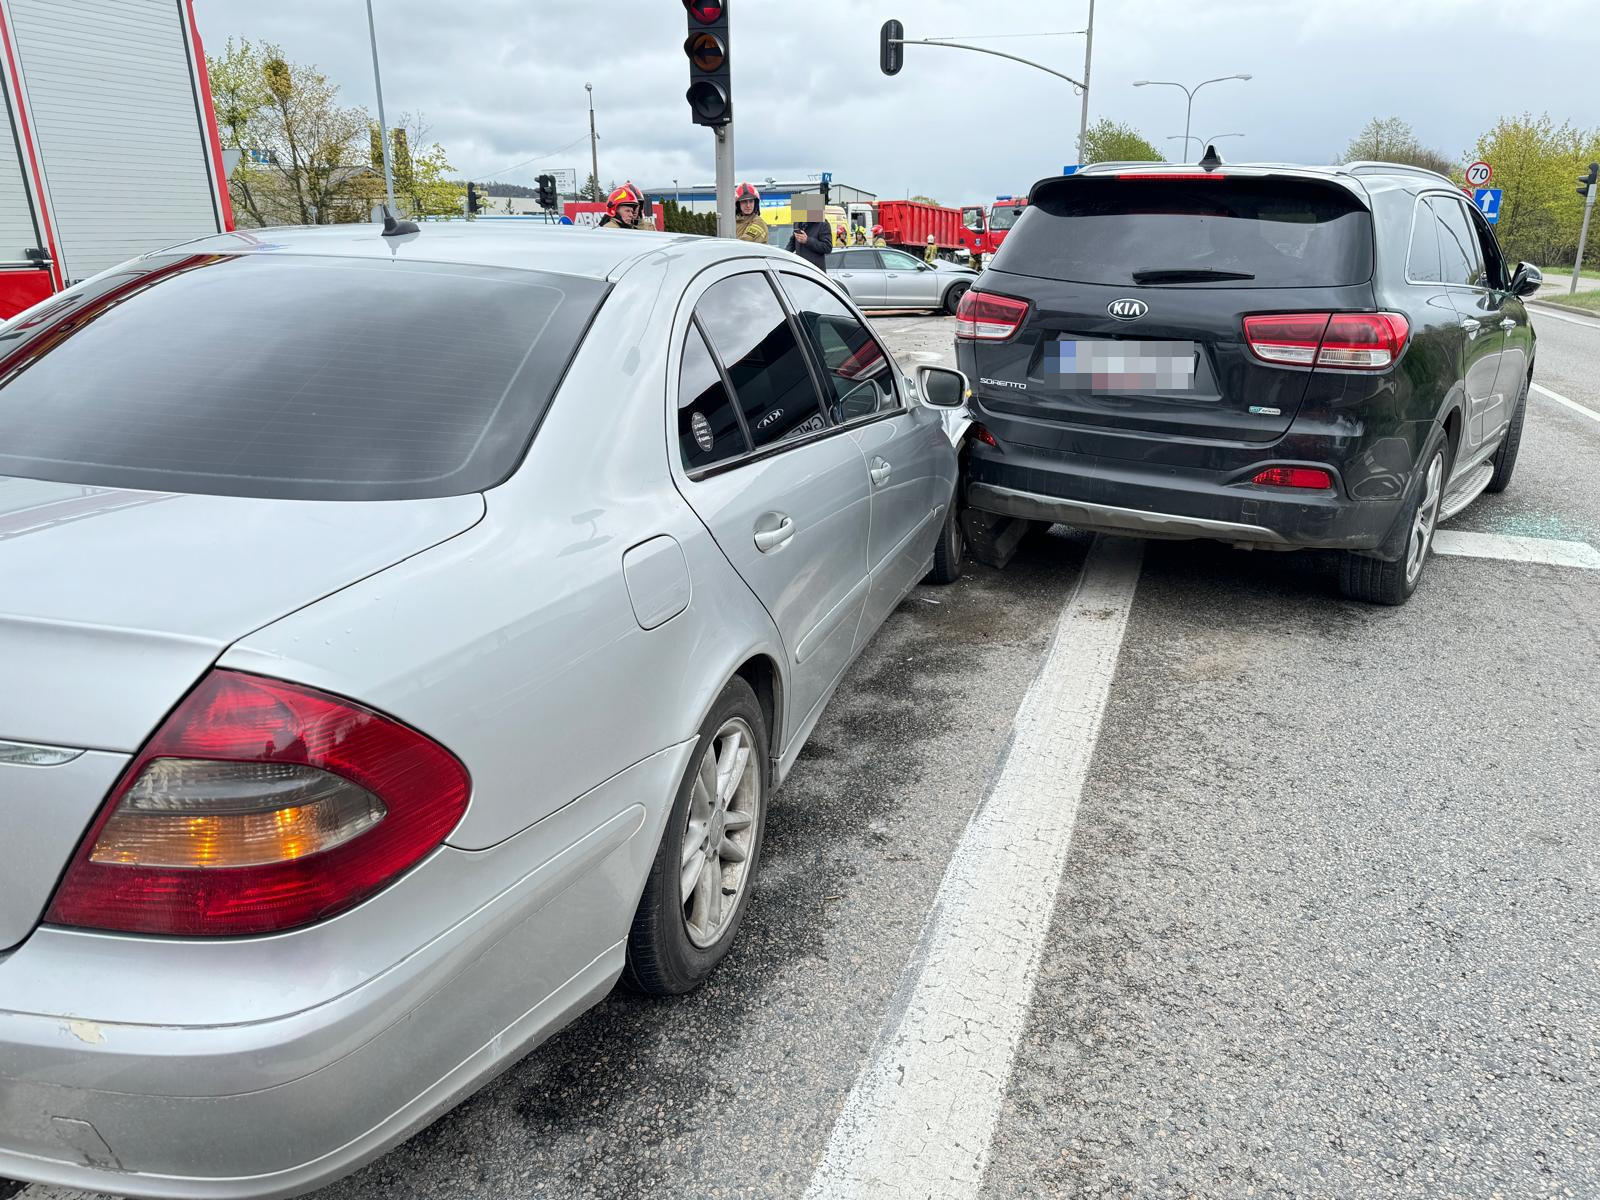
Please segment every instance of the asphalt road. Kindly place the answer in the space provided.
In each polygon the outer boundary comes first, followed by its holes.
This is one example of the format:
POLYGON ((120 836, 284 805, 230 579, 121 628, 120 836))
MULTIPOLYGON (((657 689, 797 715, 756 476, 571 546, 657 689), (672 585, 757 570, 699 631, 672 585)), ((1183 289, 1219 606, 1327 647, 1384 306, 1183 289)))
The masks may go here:
MULTIPOLYGON (((1038 960, 1014 1061, 989 1064, 1004 1080, 981 1188, 982 1197, 1536 1197, 1600 1195, 1600 816, 1596 810, 1600 571, 1441 555, 1404 609, 1377 609, 1340 600, 1327 558, 1240 552, 1204 543, 1148 543, 1038 960)), ((917 589, 852 670, 772 810, 761 885, 737 949, 707 989, 665 1004, 618 993, 454 1112, 318 1200, 426 1197, 801 1197, 813 1180, 852 1088, 904 1018, 908 990, 928 967, 923 948, 947 868, 1004 765, 1032 744, 1013 723, 1046 670, 1052 631, 1091 555, 1091 539, 1059 530, 1031 538, 1004 574, 972 564, 955 587, 917 589)), ((1600 322, 1539 316, 1538 381, 1597 417, 1535 394, 1513 488, 1477 502, 1450 529, 1600 543, 1600 322)), ((949 319, 885 318, 877 326, 909 362, 949 358, 949 319)), ((33 1187, 27 1200, 64 1200, 73 1194, 33 1187)), ((954 1195, 934 1182, 894 1194, 954 1195)))

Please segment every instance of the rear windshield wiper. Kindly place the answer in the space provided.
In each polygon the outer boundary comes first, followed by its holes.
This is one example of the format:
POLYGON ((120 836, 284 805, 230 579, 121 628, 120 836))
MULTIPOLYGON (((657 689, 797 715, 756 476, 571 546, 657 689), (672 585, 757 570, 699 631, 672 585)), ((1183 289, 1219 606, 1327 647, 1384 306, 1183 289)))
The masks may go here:
POLYGON ((1132 271, 1132 278, 1135 283, 1146 284, 1197 282, 1241 280, 1250 280, 1255 278, 1255 274, 1239 272, 1198 268, 1184 268, 1180 269, 1151 269, 1132 271))

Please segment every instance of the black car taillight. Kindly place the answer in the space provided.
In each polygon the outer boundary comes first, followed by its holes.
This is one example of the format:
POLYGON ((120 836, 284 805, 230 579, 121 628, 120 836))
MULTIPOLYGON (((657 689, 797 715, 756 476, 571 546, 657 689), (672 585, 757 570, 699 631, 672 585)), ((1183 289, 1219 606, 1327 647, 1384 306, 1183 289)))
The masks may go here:
POLYGON ((1243 322, 1244 337, 1253 355, 1262 361, 1278 365, 1310 366, 1352 370, 1383 370, 1395 363, 1409 336, 1409 323, 1402 314, 1387 312, 1372 313, 1307 313, 1246 316, 1243 322))
POLYGON ((956 316, 956 338, 968 340, 1003 341, 1013 336, 1027 317, 1028 302, 1010 297, 973 290, 964 293, 958 305, 956 316))

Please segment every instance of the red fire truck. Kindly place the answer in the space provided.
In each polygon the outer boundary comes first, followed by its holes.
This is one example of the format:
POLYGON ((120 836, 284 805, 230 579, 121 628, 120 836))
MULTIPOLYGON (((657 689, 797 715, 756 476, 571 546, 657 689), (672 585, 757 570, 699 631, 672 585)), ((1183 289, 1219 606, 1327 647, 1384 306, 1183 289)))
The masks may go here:
POLYGON ((195 23, 192 0, 81 0, 0 0, 0 321, 67 286, 142 253, 184 240, 233 229, 233 218, 201 41, 195 23))
POLYGON ((961 211, 962 224, 961 243, 973 256, 994 254, 1003 243, 1008 233, 1028 204, 1027 198, 1002 197, 986 209, 982 206, 965 206, 961 211))

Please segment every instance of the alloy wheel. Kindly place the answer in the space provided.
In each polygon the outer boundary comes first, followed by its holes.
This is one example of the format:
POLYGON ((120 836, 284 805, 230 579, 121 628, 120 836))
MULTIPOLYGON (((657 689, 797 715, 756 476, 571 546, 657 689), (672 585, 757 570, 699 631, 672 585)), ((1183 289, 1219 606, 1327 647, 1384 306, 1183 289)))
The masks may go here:
POLYGON ((1443 452, 1435 454, 1428 469, 1424 484, 1424 493, 1415 515, 1407 549, 1405 576, 1408 585, 1415 584, 1430 549, 1442 497, 1443 452))
POLYGON ((754 754, 756 743, 750 727, 740 718, 732 718, 721 727, 702 757, 692 790, 680 861, 680 893, 683 917, 690 940, 701 949, 717 944, 734 918, 750 878, 750 861, 761 813, 761 770, 754 754))

